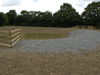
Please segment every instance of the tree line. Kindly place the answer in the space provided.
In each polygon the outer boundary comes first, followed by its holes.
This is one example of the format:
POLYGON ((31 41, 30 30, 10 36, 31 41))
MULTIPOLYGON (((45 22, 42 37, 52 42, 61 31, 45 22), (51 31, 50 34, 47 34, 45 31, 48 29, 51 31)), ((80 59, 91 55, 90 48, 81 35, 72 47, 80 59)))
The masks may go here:
POLYGON ((52 12, 48 11, 44 12, 38 11, 29 11, 23 10, 19 13, 21 14, 19 16, 16 12, 16 10, 8 10, 10 11, 6 13, 0 12, 0 26, 8 25, 12 26, 10 25, 15 26, 29 26, 44 27, 72 27, 78 25, 89 25, 97 27, 100 27, 100 1, 98 2, 93 2, 87 5, 87 6, 83 12, 84 13, 80 14, 77 12, 76 12, 75 8, 73 8, 71 4, 67 3, 62 3, 64 4, 60 6, 60 10, 59 10, 56 12, 52 14, 52 12))

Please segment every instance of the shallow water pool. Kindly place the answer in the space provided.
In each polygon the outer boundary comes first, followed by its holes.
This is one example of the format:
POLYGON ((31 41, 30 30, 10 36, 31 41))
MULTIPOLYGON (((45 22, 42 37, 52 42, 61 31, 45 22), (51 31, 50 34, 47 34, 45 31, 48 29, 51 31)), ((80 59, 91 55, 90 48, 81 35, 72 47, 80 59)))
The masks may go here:
POLYGON ((51 39, 64 38, 68 36, 66 34, 58 33, 26 33, 26 39, 51 39))

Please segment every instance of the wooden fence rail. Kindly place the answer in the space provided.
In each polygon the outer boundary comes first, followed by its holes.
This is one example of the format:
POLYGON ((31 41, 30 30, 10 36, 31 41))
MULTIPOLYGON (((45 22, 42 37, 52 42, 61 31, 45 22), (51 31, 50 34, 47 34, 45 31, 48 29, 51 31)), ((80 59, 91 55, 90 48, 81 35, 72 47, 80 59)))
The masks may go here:
POLYGON ((12 48, 19 40, 24 39, 25 39, 25 35, 21 29, 15 29, 17 30, 8 31, 0 31, 0 36, 1 37, 7 37, 7 39, 0 39, 0 40, 5 41, 8 41, 9 43, 10 44, 4 43, 3 43, 0 41, 0 45, 10 47, 12 48), (2 32, 4 33, 2 34, 1 35, 2 32), (3 35, 6 34, 8 35, 3 35))
POLYGON ((89 25, 78 25, 73 28, 82 29, 95 29, 97 28, 89 25))

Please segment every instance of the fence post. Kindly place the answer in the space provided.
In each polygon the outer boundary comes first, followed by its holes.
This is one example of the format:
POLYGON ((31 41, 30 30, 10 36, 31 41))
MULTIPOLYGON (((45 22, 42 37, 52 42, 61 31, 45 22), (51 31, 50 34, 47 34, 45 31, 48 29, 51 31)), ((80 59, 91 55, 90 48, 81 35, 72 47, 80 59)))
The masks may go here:
POLYGON ((89 29, 89 25, 88 28, 86 29, 89 29))
POLYGON ((78 26, 77 24, 77 28, 78 30, 78 26))
POLYGON ((20 34, 20 39, 21 37, 20 41, 22 38, 21 29, 19 30, 20 34))
POLYGON ((83 28, 84 30, 84 26, 83 24, 83 28))
POLYGON ((9 31, 10 43, 11 49, 12 47, 12 36, 11 31, 9 31))

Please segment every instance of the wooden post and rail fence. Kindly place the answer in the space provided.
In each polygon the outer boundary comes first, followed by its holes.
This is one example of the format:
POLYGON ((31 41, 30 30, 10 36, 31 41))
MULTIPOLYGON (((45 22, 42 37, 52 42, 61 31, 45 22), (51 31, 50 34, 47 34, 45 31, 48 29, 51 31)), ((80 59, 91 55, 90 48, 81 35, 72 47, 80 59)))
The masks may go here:
POLYGON ((7 31, 1 31, 0 29, 0 38, 3 38, 1 39, 0 40, 0 45, 10 47, 12 48, 19 40, 24 39, 25 39, 25 35, 21 29, 15 29, 17 30, 7 31), (6 43, 7 41, 8 43, 9 44, 6 43))
POLYGON ((74 26, 74 28, 81 29, 95 29, 97 28, 89 25, 76 25, 78 26, 74 26))

